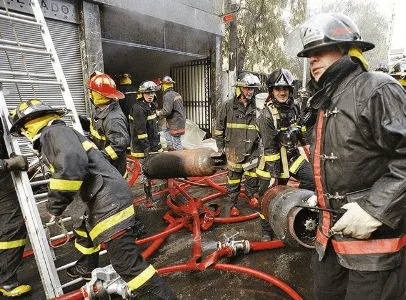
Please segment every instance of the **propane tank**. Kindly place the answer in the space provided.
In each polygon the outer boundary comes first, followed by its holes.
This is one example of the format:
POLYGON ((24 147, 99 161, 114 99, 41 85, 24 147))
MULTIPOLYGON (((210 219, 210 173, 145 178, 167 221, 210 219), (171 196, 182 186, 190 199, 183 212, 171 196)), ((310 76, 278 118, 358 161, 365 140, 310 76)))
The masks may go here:
POLYGON ((314 244, 319 216, 317 211, 297 206, 298 205, 306 205, 305 201, 314 194, 312 191, 288 187, 289 186, 278 185, 268 189, 264 195, 261 206, 263 215, 267 218, 277 238, 283 241, 285 245, 295 247, 302 246, 308 248, 315 248, 314 244))
POLYGON ((183 150, 157 153, 146 159, 143 166, 143 172, 148 178, 160 179, 194 177, 200 177, 213 175, 216 171, 215 165, 215 161, 211 158, 211 154, 215 151, 209 148, 197 148, 199 149, 183 150))

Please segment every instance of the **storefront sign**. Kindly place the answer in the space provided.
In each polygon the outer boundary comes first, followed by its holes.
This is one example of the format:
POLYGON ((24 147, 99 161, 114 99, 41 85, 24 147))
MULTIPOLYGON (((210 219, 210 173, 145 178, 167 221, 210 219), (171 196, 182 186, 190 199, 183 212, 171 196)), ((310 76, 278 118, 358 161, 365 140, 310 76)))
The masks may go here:
MULTIPOLYGON (((39 0, 40 5, 45 17, 64 21, 74 23, 78 23, 78 8, 77 1, 73 0, 39 0)), ((7 8, 13 11, 22 12, 32 14, 32 10, 30 6, 30 0, 5 0, 7 8)), ((4 9, 4 4, 2 0, 0 3, 0 7, 4 9)))

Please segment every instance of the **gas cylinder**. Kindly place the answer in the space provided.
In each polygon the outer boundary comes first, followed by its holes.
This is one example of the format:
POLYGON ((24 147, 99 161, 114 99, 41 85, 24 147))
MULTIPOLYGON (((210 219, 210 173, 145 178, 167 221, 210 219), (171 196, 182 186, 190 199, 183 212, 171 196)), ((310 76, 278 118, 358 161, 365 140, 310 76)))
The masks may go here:
POLYGON ((143 166, 143 172, 148 178, 160 179, 195 177, 200 177, 213 175, 216 171, 215 163, 211 156, 215 151, 210 148, 200 148, 196 149, 182 150, 158 153, 151 156, 146 159, 143 166))
POLYGON ((277 238, 283 241, 286 246, 299 247, 314 248, 314 244, 319 216, 318 211, 301 207, 306 205, 306 200, 314 194, 312 191, 282 185, 278 185, 268 189, 264 195, 261 205, 262 214, 267 218, 277 238))

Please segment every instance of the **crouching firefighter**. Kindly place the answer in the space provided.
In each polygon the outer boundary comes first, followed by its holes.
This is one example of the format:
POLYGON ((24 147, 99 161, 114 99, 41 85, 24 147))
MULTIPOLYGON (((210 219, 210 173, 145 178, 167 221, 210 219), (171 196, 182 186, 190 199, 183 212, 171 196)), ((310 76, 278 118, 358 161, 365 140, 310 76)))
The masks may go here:
POLYGON ((218 112, 216 120, 215 138, 218 150, 218 152, 212 154, 213 158, 226 156, 228 173, 227 178, 227 191, 228 197, 232 204, 229 215, 234 217, 239 215, 239 210, 237 206, 238 199, 240 192, 241 180, 244 174, 246 178, 245 186, 247 195, 250 200, 250 205, 254 207, 258 207, 258 185, 255 170, 257 166, 259 152, 258 148, 259 140, 259 136, 256 123, 256 109, 254 91, 260 87, 260 81, 258 77, 250 73, 241 73, 238 78, 235 87, 235 97, 223 103, 218 112))
POLYGON ((86 205, 86 216, 83 220, 82 227, 75 230, 76 239, 76 248, 81 250, 83 255, 76 264, 73 275, 88 278, 93 268, 98 267, 98 258, 90 258, 92 253, 97 253, 101 243, 105 244, 110 262, 115 270, 128 285, 130 291, 140 299, 176 299, 176 297, 158 274, 154 267, 142 258, 134 240, 138 237, 142 222, 136 218, 132 198, 132 193, 123 177, 105 158, 95 145, 82 135, 65 124, 60 118, 66 113, 64 109, 55 109, 37 100, 30 100, 17 105, 10 132, 17 137, 23 135, 30 139, 35 149, 39 151, 46 162, 51 172, 49 187, 47 208, 52 221, 58 222, 61 215, 77 193, 86 205))

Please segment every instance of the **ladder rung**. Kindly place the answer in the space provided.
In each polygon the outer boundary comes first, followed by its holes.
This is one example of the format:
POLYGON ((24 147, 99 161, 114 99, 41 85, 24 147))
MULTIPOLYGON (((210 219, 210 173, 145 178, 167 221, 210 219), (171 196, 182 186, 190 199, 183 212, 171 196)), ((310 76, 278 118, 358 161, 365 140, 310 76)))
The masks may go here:
MULTIPOLYGON (((48 195, 47 191, 46 193, 36 194, 35 193, 34 197, 36 200, 39 199, 46 198, 48 195)), ((37 205, 40 204, 47 202, 48 202, 48 198, 47 200, 39 202, 37 202, 37 205)))
POLYGON ((0 49, 12 51, 17 52, 31 53, 35 54, 46 55, 51 55, 52 53, 48 51, 44 50, 39 50, 31 49, 23 47, 15 46, 8 46, 0 45, 0 49))
POLYGON ((51 237, 50 240, 51 242, 65 237, 69 236, 69 238, 71 238, 75 235, 73 235, 73 231, 70 231, 65 234, 62 234, 51 237))
POLYGON ((40 45, 29 43, 18 42, 10 40, 0 39, 0 45, 3 44, 9 45, 20 46, 32 48, 43 49, 41 50, 46 50, 45 46, 44 45, 40 45))
POLYGON ((32 187, 36 186, 49 183, 49 179, 44 179, 46 180, 41 180, 30 182, 31 186, 34 186, 32 187))
POLYGON ((41 26, 41 24, 36 21, 32 21, 24 18, 8 16, 9 15, 0 14, 0 19, 3 19, 8 20, 25 24, 34 25, 36 25, 41 26))
POLYGON ((35 17, 27 15, 26 15, 19 13, 8 11, 7 11, 4 9, 0 9, 0 14, 13 16, 14 17, 18 17, 16 18, 22 19, 34 21, 36 20, 35 17))
POLYGON ((54 85, 58 85, 62 87, 64 85, 60 82, 56 81, 35 80, 17 79, 12 79, 0 78, 0 82, 11 83, 18 83, 37 84, 43 84, 54 85))
POLYGON ((0 71, 0 75, 4 75, 23 76, 27 76, 39 78, 52 79, 56 79, 55 75, 51 74, 39 73, 32 73, 13 71, 0 71))
POLYGON ((61 285, 62 289, 63 289, 70 286, 78 283, 84 280, 82 277, 78 277, 80 278, 77 278, 73 280, 61 285))

